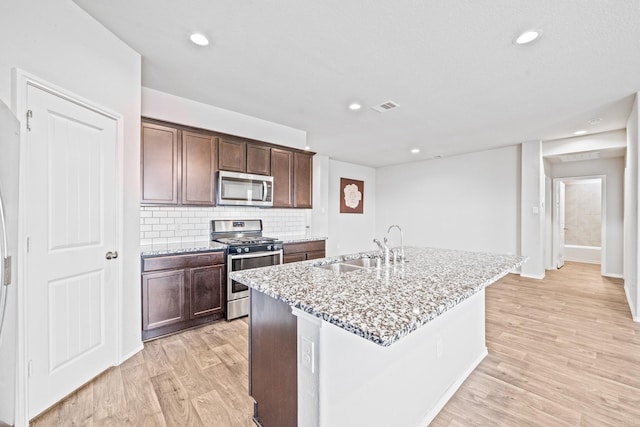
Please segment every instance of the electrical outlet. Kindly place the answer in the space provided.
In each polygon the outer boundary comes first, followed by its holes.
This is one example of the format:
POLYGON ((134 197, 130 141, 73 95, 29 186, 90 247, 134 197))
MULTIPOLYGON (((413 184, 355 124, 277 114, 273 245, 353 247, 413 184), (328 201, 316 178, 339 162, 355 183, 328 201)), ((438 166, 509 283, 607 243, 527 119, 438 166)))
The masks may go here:
POLYGON ((314 348, 314 342, 310 340, 305 337, 302 337, 301 344, 301 363, 303 367, 309 370, 312 374, 315 373, 314 348))

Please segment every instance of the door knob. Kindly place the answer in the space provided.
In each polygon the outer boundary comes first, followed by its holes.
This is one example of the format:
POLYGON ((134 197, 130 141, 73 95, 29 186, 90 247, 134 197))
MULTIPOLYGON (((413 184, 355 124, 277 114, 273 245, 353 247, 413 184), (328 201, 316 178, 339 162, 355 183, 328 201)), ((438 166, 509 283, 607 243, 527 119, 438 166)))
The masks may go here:
POLYGON ((113 251, 113 252, 110 251, 105 254, 105 258, 108 260, 114 259, 118 257, 118 253, 117 251, 113 251))

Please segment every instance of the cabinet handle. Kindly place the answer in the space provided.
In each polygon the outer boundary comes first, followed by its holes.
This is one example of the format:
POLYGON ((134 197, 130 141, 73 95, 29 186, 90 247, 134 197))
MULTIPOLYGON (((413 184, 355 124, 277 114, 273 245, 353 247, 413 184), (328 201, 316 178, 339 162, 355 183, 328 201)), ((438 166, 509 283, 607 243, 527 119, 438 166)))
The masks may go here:
POLYGON ((117 251, 113 251, 113 252, 110 251, 105 254, 105 258, 108 260, 115 259, 118 257, 118 253, 117 251))

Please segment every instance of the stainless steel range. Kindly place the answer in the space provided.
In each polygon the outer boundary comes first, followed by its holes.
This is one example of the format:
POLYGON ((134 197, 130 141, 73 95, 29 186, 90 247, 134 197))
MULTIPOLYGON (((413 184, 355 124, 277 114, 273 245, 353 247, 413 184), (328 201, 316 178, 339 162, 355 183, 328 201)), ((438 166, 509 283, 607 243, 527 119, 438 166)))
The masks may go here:
POLYGON ((260 267, 282 264, 283 260, 282 242, 278 239, 263 236, 262 220, 212 220, 210 228, 211 232, 211 240, 227 245, 227 264, 226 319, 231 320, 249 314, 249 292, 248 287, 229 278, 230 272, 260 267))

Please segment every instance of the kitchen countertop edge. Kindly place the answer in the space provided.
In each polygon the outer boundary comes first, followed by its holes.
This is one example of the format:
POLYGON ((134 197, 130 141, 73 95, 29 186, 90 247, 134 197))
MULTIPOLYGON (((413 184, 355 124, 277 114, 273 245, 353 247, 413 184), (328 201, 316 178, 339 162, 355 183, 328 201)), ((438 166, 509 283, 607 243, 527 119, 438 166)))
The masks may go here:
MULTIPOLYGON (((442 298, 435 307, 431 307, 419 316, 412 316, 411 321, 397 322, 400 324, 391 333, 379 334, 375 326, 360 324, 355 321, 350 321, 348 314, 341 317, 333 315, 327 311, 295 298, 290 298, 278 291, 278 287, 260 282, 265 279, 264 271, 272 267, 248 270, 231 273, 234 279, 248 286, 269 296, 282 301, 309 314, 382 346, 389 346, 466 300, 519 267, 526 261, 526 257, 511 255, 485 254, 486 256, 509 257, 513 260, 506 266, 502 266, 496 273, 475 282, 471 285, 467 283, 458 287, 463 290, 458 290, 442 298)), ((345 260, 373 256, 371 252, 360 253, 283 265, 287 268, 292 269, 292 277, 303 277, 303 272, 319 264, 328 264, 345 260)), ((446 252, 455 252, 479 255, 483 254, 461 251, 450 251, 442 250, 446 252)), ((408 313, 394 313, 401 317, 407 317, 408 313)), ((370 310, 376 311, 376 307, 366 307, 370 310)), ((332 279, 339 280, 339 274, 332 279)), ((283 276, 278 276, 279 280, 283 281, 283 276)), ((323 292, 314 288, 313 292, 323 292)), ((327 296, 328 301, 331 296, 327 296)), ((326 276, 331 279, 330 275, 326 276)))

